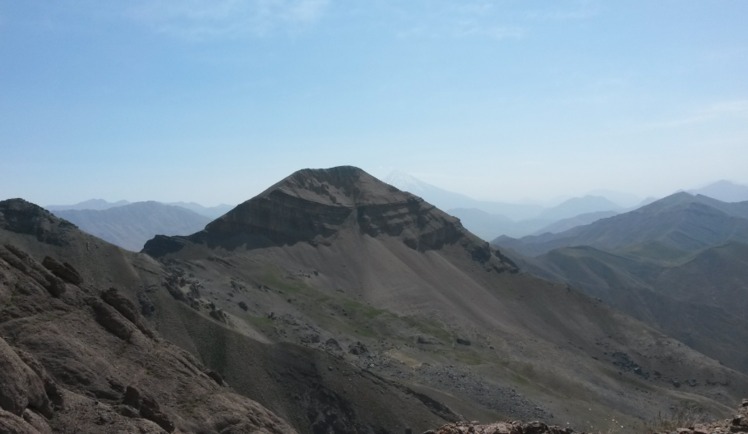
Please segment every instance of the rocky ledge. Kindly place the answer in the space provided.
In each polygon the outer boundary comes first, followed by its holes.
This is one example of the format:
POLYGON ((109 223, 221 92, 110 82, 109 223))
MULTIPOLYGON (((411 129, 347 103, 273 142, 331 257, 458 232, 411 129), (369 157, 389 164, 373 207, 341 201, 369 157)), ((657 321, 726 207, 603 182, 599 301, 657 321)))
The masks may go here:
POLYGON ((694 423, 687 426, 679 427, 672 429, 658 431, 653 434, 717 434, 740 433, 748 433, 748 399, 744 399, 736 414, 733 418, 709 423, 694 423))
MULTIPOLYGON (((427 430, 424 434, 569 434, 574 433, 581 434, 568 427, 564 428, 545 424, 537 421, 526 423, 515 421, 511 422, 499 422, 491 424, 480 424, 476 422, 460 422, 447 424, 435 430, 427 430)), ((748 433, 748 399, 744 399, 736 414, 733 418, 718 421, 698 423, 693 422, 689 423, 674 421, 662 421, 657 426, 650 428, 643 428, 642 432, 653 434, 723 434, 748 433), (674 428, 665 428, 666 425, 672 425, 674 428)))
POLYGON ((525 423, 517 421, 511 422, 501 422, 485 425, 478 424, 477 422, 460 422, 447 424, 435 430, 429 430, 423 434, 523 434, 570 434, 576 432, 569 428, 563 428, 556 426, 550 426, 540 422, 536 421, 525 423))

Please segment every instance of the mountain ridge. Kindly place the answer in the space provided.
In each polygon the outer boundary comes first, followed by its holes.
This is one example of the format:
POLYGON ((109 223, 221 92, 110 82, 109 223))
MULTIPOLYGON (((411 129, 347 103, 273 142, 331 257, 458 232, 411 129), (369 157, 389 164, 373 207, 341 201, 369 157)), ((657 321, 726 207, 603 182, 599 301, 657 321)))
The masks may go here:
POLYGON ((554 281, 564 282, 579 288, 591 296, 600 298, 607 303, 659 328, 682 341, 736 369, 748 373, 748 356, 738 341, 748 339, 748 323, 743 316, 748 278, 744 257, 748 240, 747 202, 728 203, 704 196, 680 192, 633 211, 563 232, 513 240, 503 237, 494 241, 500 248, 508 249, 510 256, 527 271, 554 281))
POLYGON ((61 217, 72 222, 84 231, 131 251, 138 251, 142 249, 145 242, 157 234, 167 234, 171 235, 188 234, 201 229, 212 220, 182 207, 167 205, 154 201, 128 203, 127 205, 116 206, 101 210, 58 210, 52 212, 61 217))

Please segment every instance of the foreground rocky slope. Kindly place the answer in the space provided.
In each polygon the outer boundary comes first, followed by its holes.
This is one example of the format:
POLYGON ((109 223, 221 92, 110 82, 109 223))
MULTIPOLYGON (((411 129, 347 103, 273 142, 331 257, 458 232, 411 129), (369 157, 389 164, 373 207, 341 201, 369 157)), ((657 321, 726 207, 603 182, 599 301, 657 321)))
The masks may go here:
MULTIPOLYGON (((416 396, 431 414, 389 410, 401 423, 388 425, 391 431, 428 429, 427 418, 496 420, 501 417, 546 420, 553 424, 582 419, 585 428, 606 427, 611 415, 628 427, 688 402, 716 415, 729 413, 728 405, 748 393, 748 378, 632 319, 620 314, 566 286, 545 282, 518 272, 512 261, 465 230, 456 220, 417 197, 390 187, 355 167, 338 168, 299 171, 208 225, 205 230, 187 237, 157 237, 147 243, 144 251, 158 260, 172 273, 166 286, 179 305, 160 300, 155 324, 171 339, 199 355, 236 386, 300 428, 304 422, 295 415, 307 411, 310 400, 284 401, 282 385, 246 381, 246 357, 253 352, 273 360, 275 369, 289 369, 293 378, 312 378, 355 409, 350 413, 337 406, 336 419, 347 423, 372 417, 365 411, 378 386, 369 382, 356 389, 365 396, 348 393, 332 372, 351 372, 351 365, 367 373, 360 378, 372 378, 403 403, 416 396), (291 361, 288 347, 299 357, 310 357, 315 361, 309 373, 291 361), (268 343, 255 352, 256 341, 268 343)), ((364 427, 383 426, 383 420, 369 420, 364 427)), ((268 372, 271 368, 264 366, 256 372, 268 372)))
POLYGON ((0 202, 0 432, 16 433, 83 432, 214 432, 237 433, 249 432, 290 433, 295 431, 283 421, 258 403, 233 392, 218 374, 206 368, 186 351, 163 340, 147 323, 134 303, 117 289, 100 287, 85 277, 63 257, 55 257, 53 250, 39 262, 21 246, 25 244, 63 246, 76 236, 74 227, 39 208, 20 200, 0 202))

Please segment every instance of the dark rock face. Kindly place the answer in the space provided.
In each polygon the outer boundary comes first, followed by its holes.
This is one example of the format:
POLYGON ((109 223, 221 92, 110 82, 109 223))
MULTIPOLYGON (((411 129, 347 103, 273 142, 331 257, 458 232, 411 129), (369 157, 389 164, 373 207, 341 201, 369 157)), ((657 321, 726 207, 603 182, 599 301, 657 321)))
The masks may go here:
POLYGON ((17 233, 33 235, 40 241, 50 244, 59 245, 65 244, 64 239, 64 233, 69 230, 73 230, 77 227, 71 223, 58 218, 51 213, 41 208, 22 199, 11 199, 0 202, 0 229, 5 229, 17 233))
POLYGON ((242 204, 221 218, 211 223, 198 237, 210 243, 246 243, 250 246, 259 246, 293 244, 299 242, 322 243, 344 227, 357 227, 360 232, 375 237, 382 234, 402 238, 409 247, 422 250, 437 249, 443 245, 457 241, 463 230, 458 220, 449 216, 415 196, 401 191, 380 181, 360 169, 345 166, 324 170, 303 170, 295 173, 258 196, 242 204))
POLYGON ((0 407, 20 417, 28 406, 51 416, 50 401, 46 394, 43 382, 39 377, 18 355, 7 343, 4 338, 0 338, 0 376, 0 407))
POLYGON ((83 280, 77 270, 68 263, 61 263, 47 255, 42 261, 42 265, 52 272, 56 276, 69 283, 76 285, 81 284, 83 280))
POLYGON ((152 421, 168 432, 173 432, 175 428, 174 424, 167 415, 162 412, 159 405, 152 396, 143 395, 139 390, 131 386, 128 386, 123 399, 123 403, 137 410, 142 417, 152 421))

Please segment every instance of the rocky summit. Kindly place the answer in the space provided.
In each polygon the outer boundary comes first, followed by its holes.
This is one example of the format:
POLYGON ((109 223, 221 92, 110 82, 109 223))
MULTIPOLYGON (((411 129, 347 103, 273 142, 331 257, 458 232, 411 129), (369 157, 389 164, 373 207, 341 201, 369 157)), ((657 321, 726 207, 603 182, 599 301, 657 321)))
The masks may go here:
MULTIPOLYGON (((495 255, 492 265, 502 270, 516 271, 516 267, 510 260, 464 229, 458 220, 416 196, 402 191, 375 178, 359 168, 347 166, 328 169, 306 169, 298 171, 209 224, 204 230, 186 238, 191 241, 212 246, 257 248, 281 245, 292 245, 300 242, 329 245, 341 230, 354 229, 371 237, 382 235, 397 237, 410 248, 421 251, 434 250, 459 241, 469 241, 471 250, 478 260, 489 261, 495 255)), ((157 257, 181 247, 180 237, 157 237, 145 245, 144 252, 157 257)))

